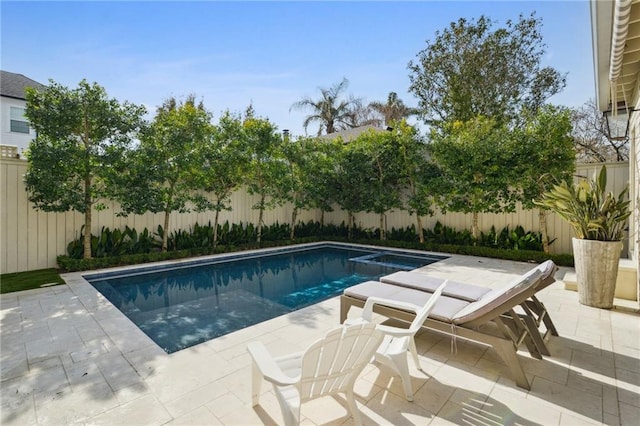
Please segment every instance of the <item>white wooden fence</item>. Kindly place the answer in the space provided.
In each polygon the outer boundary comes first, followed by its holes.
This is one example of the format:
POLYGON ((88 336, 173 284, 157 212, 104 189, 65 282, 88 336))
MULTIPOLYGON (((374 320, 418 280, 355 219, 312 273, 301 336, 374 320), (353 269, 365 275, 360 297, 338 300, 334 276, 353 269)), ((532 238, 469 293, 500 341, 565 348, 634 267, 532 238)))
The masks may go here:
MULTIPOLYGON (((28 163, 23 160, 1 158, 0 163, 0 274, 56 267, 56 256, 66 253, 67 244, 78 236, 84 221, 81 214, 72 212, 62 213, 46 213, 34 209, 32 204, 28 202, 23 179, 28 163)), ((140 231, 146 228, 153 232, 163 221, 163 214, 132 215, 126 218, 116 216, 117 206, 110 205, 108 209, 93 214, 92 233, 96 234, 103 227, 124 229, 125 225, 140 231)), ((518 211, 511 214, 483 214, 479 216, 479 228, 486 233, 493 224, 499 232, 505 226, 513 227, 520 225, 527 231, 539 231, 538 210, 518 211)), ((257 199, 242 190, 235 193, 232 198, 233 211, 221 213, 221 223, 227 220, 231 223, 248 222, 257 223, 259 213, 251 208, 257 199)), ((549 215, 547 228, 550 238, 557 238, 550 249, 557 253, 570 253, 572 232, 569 226, 554 215, 549 215)), ((432 228, 437 221, 460 230, 471 228, 471 215, 457 213, 438 214, 423 218, 424 228, 432 228)), ((170 230, 187 229, 197 222, 203 224, 213 220, 213 212, 201 213, 171 214, 170 230)), ((608 186, 617 193, 628 183, 628 163, 607 163, 609 179, 608 186)), ((265 224, 289 223, 291 215, 291 206, 285 206, 265 213, 265 224)), ((388 229, 408 226, 415 223, 415 218, 402 211, 388 213, 387 224, 388 229)), ((365 228, 378 228, 379 215, 361 213, 356 215, 356 223, 365 228)), ((338 210, 325 215, 325 222, 337 224, 347 220, 346 213, 338 210)), ((590 177, 602 164, 578 165, 577 174, 590 177)), ((301 213, 299 221, 320 220, 319 211, 301 213)))

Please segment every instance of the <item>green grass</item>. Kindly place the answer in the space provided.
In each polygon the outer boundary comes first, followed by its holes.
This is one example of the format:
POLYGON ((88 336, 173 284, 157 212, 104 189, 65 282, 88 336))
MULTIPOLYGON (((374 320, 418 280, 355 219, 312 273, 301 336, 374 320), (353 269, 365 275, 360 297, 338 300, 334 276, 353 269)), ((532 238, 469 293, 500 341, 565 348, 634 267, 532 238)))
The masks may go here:
POLYGON ((0 293, 6 293, 39 288, 46 284, 64 284, 64 283, 57 270, 52 268, 53 269, 45 269, 26 272, 14 273, 0 275, 0 293))

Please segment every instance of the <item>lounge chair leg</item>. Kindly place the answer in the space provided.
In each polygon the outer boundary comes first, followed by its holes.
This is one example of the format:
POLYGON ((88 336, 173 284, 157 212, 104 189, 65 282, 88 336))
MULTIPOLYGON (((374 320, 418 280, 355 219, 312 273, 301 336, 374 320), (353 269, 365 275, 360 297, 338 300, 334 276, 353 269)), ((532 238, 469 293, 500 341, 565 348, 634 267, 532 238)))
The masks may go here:
POLYGON ((546 328, 554 337, 559 335, 556 328, 551 319, 546 308, 542 302, 533 294, 530 299, 526 301, 527 306, 541 318, 546 328))
MULTIPOLYGON (((340 324, 343 324, 347 318, 348 317, 348 313, 352 305, 348 303, 344 300, 344 296, 341 297, 340 310, 340 324)), ((364 302, 363 301, 361 305, 359 305, 360 307, 364 306, 364 302)))
POLYGON ((511 341, 501 340, 493 344, 494 349, 498 352, 498 354, 503 360, 509 368, 517 386, 530 391, 530 385, 523 369, 517 356, 516 350, 511 341))
POLYGON ((509 312, 496 319, 495 322, 499 329, 501 329, 504 336, 512 340, 515 346, 515 350, 517 351, 521 343, 525 343, 531 356, 537 359, 542 359, 542 355, 538 349, 532 337, 526 324, 516 312, 512 308, 509 312))
POLYGON ((535 320, 531 317, 527 315, 524 315, 521 317, 527 328, 529 336, 530 336, 538 350, 542 355, 550 356, 551 355, 537 327, 535 320))

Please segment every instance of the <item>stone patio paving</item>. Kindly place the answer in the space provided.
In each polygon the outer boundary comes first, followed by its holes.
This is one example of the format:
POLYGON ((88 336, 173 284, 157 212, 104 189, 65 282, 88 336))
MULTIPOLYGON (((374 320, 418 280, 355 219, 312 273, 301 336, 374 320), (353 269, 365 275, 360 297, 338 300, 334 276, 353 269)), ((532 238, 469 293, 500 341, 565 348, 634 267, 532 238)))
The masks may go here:
MULTIPOLYGON (((250 361, 245 345, 252 340, 262 340, 275 356, 302 349, 339 323, 339 298, 333 299, 169 355, 165 353, 83 279, 80 273, 64 275, 67 285, 2 295, 0 320, 1 340, 1 424, 10 425, 112 424, 119 425, 282 424, 281 413, 269 384, 264 386, 260 407, 250 405, 250 361)), ((530 392, 516 387, 506 367, 491 348, 457 339, 457 350, 453 353, 450 339, 425 330, 416 341, 425 374, 412 368, 415 402, 406 402, 400 381, 382 368, 369 365, 356 383, 356 394, 365 424, 578 425, 586 424, 637 425, 640 418, 640 315, 626 311, 595 309, 579 305, 576 292, 567 291, 559 281, 540 293, 561 335, 548 341, 552 356, 542 360, 532 359, 524 349, 518 353, 532 386, 530 392)), ((496 288, 531 268, 529 264, 465 256, 454 256, 425 268, 435 275, 496 288)), ((343 399, 326 398, 302 405, 303 424, 352 424, 343 399)), ((560 280, 569 269, 561 268, 556 277, 560 280)))

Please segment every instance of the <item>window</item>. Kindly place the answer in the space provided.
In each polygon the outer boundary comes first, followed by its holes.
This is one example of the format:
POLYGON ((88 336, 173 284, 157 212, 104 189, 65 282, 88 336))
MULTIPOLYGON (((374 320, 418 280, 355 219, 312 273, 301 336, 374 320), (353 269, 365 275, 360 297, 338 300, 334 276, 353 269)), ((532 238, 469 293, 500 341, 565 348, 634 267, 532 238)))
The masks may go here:
POLYGON ((29 127, 29 123, 24 114, 26 109, 17 107, 10 107, 10 131, 13 132, 20 133, 29 134, 30 130, 29 127))

